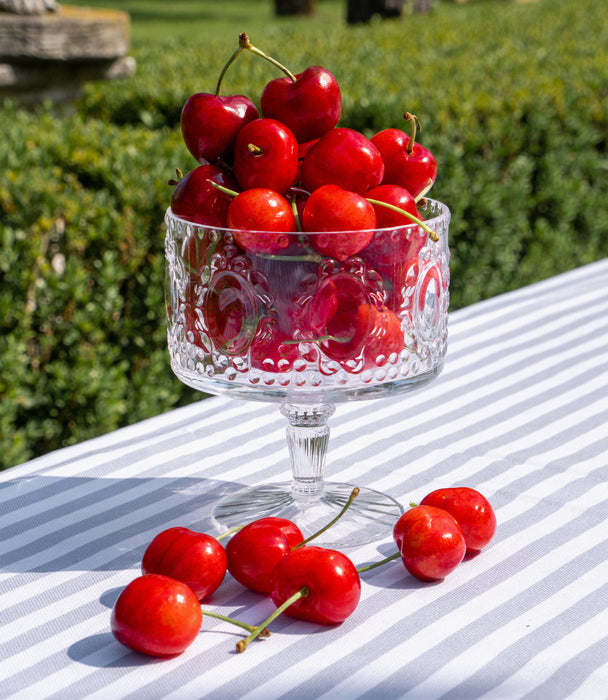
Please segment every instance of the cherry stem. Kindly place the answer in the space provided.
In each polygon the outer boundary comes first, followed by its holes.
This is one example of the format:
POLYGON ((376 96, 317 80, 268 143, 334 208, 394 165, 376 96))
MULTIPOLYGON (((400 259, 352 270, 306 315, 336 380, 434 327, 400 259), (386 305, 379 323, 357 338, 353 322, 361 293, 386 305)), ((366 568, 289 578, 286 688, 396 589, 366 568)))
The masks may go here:
POLYGON ((396 553, 384 559, 374 563, 364 566, 357 568, 357 572, 361 573, 369 571, 386 564, 393 561, 397 559, 401 556, 401 552, 396 552, 396 553))
POLYGON ((353 336, 349 337, 342 337, 329 334, 330 335, 323 335, 319 336, 312 341, 318 344, 328 341, 339 343, 347 344, 353 342, 353 336))
POLYGON ((401 214, 422 228, 428 234, 432 241, 437 242, 439 238, 436 232, 427 225, 424 221, 410 213, 392 204, 371 198, 367 198, 367 201, 374 205, 379 205, 401 214))
POLYGON ((279 616, 291 605, 301 598, 310 596, 310 589, 306 586, 304 586, 285 601, 270 615, 259 625, 252 631, 248 637, 237 642, 236 647, 237 654, 245 651, 251 641, 252 641, 257 637, 279 616))
POLYGON ((316 254, 300 255, 287 255, 265 254, 258 254, 257 257, 264 259, 270 260, 274 260, 290 262, 294 261, 313 262, 319 263, 323 261, 322 257, 316 254))
POLYGON ((411 134, 407 150, 408 155, 411 155, 413 153, 414 147, 417 131, 421 130, 421 125, 419 119, 414 115, 408 112, 404 113, 404 119, 411 123, 411 134))
POLYGON ((298 233, 302 233, 302 228, 299 214, 295 195, 291 200, 290 204, 291 204, 292 213, 293 213, 296 224, 296 229, 298 233))
POLYGON ((220 541, 226 537, 227 537, 242 529, 244 527, 243 525, 239 525, 229 529, 216 537, 216 541, 220 541))
POLYGON ((176 173, 177 179, 173 178, 169 179, 168 184, 172 186, 176 186, 183 178, 183 174, 180 168, 176 168, 176 173))
POLYGON ((359 487, 354 487, 346 503, 342 509, 334 518, 318 531, 293 547, 292 549, 297 549, 304 546, 321 535, 333 526, 345 514, 352 504, 357 496, 359 495, 360 491, 359 487))
POLYGON ((215 188, 220 191, 231 196, 236 197, 239 193, 220 184, 211 179, 209 179, 206 181, 215 188))
POLYGON ((427 186, 415 197, 415 201, 417 205, 423 198, 424 198, 427 193, 432 187, 435 181, 431 178, 429 178, 427 182, 427 186))
POLYGON ((248 50, 268 61, 283 72, 292 82, 296 82, 296 77, 284 66, 276 60, 259 49, 252 45, 247 34, 242 32, 239 37, 239 53, 243 50, 248 50))
MULTIPOLYGON (((315 338, 305 337, 297 339, 283 340, 281 344, 315 343, 318 345, 323 342, 329 341, 346 344, 352 342, 352 337, 341 337, 330 335, 322 335, 315 338)), ((309 541, 323 533, 320 531, 309 537, 307 541, 309 541)), ((333 522, 332 523, 324 527, 323 531, 329 528, 333 522)), ((335 522, 343 514, 341 514, 334 519, 335 522)), ((294 548, 304 545, 304 542, 298 545, 294 548)), ((344 511, 349 507, 345 506, 344 511)))
POLYGON ((250 625, 241 621, 204 609, 202 611, 204 615, 226 622, 230 623, 243 629, 251 633, 255 631, 258 633, 256 635, 264 638, 270 636, 270 632, 266 627, 258 631, 258 626, 250 625))
POLYGON ((239 49, 235 50, 227 62, 224 66, 219 76, 218 81, 216 87, 215 96, 219 96, 220 91, 222 82, 225 75, 227 71, 232 64, 245 49, 245 47, 240 46, 240 37, 239 40, 239 49))

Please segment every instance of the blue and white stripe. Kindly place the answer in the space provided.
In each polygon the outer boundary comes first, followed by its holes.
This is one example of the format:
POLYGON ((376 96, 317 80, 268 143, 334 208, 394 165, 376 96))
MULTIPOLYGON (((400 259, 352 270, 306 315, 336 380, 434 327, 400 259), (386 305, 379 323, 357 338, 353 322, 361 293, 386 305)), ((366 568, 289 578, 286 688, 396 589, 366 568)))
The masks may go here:
MULTIPOLYGON (((116 643, 109 630, 110 610, 119 591, 138 574, 142 551, 155 533, 174 524, 205 530, 211 506, 220 495, 240 485, 289 479, 284 419, 276 406, 214 397, 0 473, 0 698, 146 698, 196 699, 201 698, 485 698, 608 698, 608 259, 452 313, 449 348, 443 375, 420 391, 388 399, 340 404, 333 419, 326 478, 385 490, 405 505, 437 487, 466 483, 484 492, 496 508, 499 527, 491 545, 439 584, 423 584, 409 576, 399 561, 364 574, 360 607, 341 627, 323 628, 284 617, 274 622, 272 638, 254 643, 244 655, 232 652, 241 632, 215 619, 205 618, 200 638, 181 656, 165 662, 138 656, 116 643)), ((274 609, 270 600, 248 591, 228 577, 207 606, 254 624, 274 609)), ((356 564, 377 560, 395 550, 390 539, 349 552, 356 564)))

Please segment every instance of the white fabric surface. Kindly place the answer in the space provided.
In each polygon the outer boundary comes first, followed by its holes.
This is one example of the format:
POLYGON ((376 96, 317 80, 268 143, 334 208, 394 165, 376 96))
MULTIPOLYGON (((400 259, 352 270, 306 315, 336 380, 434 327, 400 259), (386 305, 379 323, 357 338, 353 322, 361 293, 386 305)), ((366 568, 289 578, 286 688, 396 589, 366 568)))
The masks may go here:
MULTIPOLYGON (((439 379, 419 391, 397 397, 339 405, 332 420, 327 478, 385 490, 405 505, 440 486, 469 485, 481 490, 495 506, 499 525, 493 543, 438 584, 424 584, 409 576, 399 561, 363 574, 363 591, 358 610, 341 626, 326 628, 284 617, 274 622, 272 638, 254 643, 244 655, 233 652, 241 632, 222 622, 206 617, 200 637, 178 658, 160 661, 134 654, 115 641, 109 630, 110 610, 120 590, 137 575, 144 548, 156 533, 175 524, 205 531, 213 500, 236 485, 289 479, 284 419, 276 406, 215 397, 0 472, 0 698, 176 698, 290 698, 606 698, 608 683, 608 259, 453 313, 446 367, 439 379)), ((256 624, 274 608, 268 599, 243 588, 229 577, 205 606, 256 624)), ((356 564, 377 560, 395 550, 390 538, 348 553, 356 564)))

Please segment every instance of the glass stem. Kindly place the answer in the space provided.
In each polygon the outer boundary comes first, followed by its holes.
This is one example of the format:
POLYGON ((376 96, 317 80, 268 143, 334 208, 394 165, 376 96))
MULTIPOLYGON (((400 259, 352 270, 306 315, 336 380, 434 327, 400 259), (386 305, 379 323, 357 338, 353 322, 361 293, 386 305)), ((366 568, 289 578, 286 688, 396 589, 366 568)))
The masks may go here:
POLYGON ((322 490, 323 484, 325 461, 329 440, 329 429, 328 420, 335 410, 335 406, 331 404, 305 405, 286 403, 281 405, 281 412, 288 420, 288 425, 286 430, 292 470, 292 486, 293 496, 296 501, 304 501, 310 499, 316 499, 322 490))

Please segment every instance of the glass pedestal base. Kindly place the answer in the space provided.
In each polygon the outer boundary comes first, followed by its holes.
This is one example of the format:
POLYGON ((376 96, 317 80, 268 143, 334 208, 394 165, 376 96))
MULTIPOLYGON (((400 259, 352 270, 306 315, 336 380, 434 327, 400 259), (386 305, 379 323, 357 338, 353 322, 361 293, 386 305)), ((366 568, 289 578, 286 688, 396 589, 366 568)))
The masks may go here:
MULTIPOLYGON (((309 494, 295 493, 291 481, 247 488, 225 497, 217 503, 212 514, 213 523, 220 534, 230 529, 241 526, 259 518, 270 516, 285 518, 297 523, 306 538, 318 531, 339 514, 349 499, 354 488, 352 484, 324 482, 320 491, 309 494)), ((393 528, 403 511, 402 506, 390 496, 371 489, 360 488, 360 492, 344 515, 328 530, 313 540, 311 544, 339 549, 352 548, 378 541, 392 535, 393 528)))

